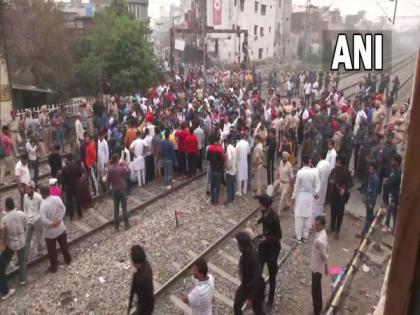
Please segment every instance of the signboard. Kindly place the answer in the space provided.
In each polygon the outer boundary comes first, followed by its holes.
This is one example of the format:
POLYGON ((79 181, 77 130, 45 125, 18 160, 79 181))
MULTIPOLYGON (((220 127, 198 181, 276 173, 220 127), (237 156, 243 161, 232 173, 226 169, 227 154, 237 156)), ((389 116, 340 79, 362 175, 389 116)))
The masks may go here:
POLYGON ((177 50, 184 51, 185 47, 185 41, 183 40, 175 39, 175 49, 177 50))
POLYGON ((222 23, 222 0, 213 0, 213 25, 221 25, 222 23))

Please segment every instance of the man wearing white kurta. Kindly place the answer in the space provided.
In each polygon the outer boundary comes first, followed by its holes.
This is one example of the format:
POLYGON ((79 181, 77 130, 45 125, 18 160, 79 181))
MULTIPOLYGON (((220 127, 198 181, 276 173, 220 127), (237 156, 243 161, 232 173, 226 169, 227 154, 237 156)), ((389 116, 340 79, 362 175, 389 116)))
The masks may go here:
POLYGON ((319 190, 319 198, 315 200, 313 206, 312 211, 311 226, 314 222, 314 219, 319 215, 324 215, 324 207, 325 199, 327 191, 328 184, 328 180, 331 170, 330 163, 326 159, 322 159, 324 160, 319 161, 316 167, 318 174, 320 187, 319 190))
MULTIPOLYGON (((99 181, 102 185, 103 183, 103 179, 105 175, 107 166, 108 166, 109 156, 109 150, 107 142, 104 138, 104 134, 100 134, 99 136, 98 143, 97 170, 99 181)), ((105 187, 103 187, 105 192, 105 187)))
POLYGON ((309 158, 305 156, 302 157, 303 167, 297 174, 292 198, 295 202, 295 232, 297 241, 302 242, 300 241, 306 242, 309 236, 310 222, 311 211, 313 206, 314 200, 318 198, 319 194, 319 180, 317 170, 309 167, 309 158))
POLYGON ((248 142, 243 138, 236 144, 236 152, 237 174, 237 195, 240 196, 243 194, 246 194, 247 190, 248 180, 248 155, 250 152, 250 147, 248 142))
POLYGON ((144 183, 145 185, 145 169, 144 152, 147 147, 146 141, 140 138, 140 133, 141 132, 137 131, 137 139, 133 141, 131 145, 130 146, 130 151, 132 151, 134 155, 134 159, 131 166, 136 176, 138 182, 138 186, 141 187, 144 183))
POLYGON ((331 170, 335 168, 336 159, 337 155, 336 151, 334 147, 335 145, 335 141, 331 139, 328 142, 328 151, 326 156, 326 160, 329 162, 331 170))

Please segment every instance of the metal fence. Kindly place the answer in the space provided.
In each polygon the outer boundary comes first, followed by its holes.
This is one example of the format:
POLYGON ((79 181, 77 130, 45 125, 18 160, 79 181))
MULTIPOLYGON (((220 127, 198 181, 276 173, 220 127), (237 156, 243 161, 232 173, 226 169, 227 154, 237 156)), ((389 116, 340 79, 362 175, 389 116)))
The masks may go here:
MULTIPOLYGON (((95 102, 95 98, 91 97, 81 97, 77 98, 74 98, 68 102, 59 103, 55 104, 51 104, 47 105, 48 113, 53 112, 61 108, 64 108, 64 110, 69 116, 73 116, 79 112, 79 107, 82 103, 87 102, 91 103, 95 102)), ((41 106, 36 107, 29 107, 22 109, 16 110, 18 120, 25 115, 25 110, 29 109, 33 115, 35 112, 38 116, 41 111, 41 106)), ((11 117, 8 113, 6 117, 0 117, 0 124, 4 124, 11 117)))

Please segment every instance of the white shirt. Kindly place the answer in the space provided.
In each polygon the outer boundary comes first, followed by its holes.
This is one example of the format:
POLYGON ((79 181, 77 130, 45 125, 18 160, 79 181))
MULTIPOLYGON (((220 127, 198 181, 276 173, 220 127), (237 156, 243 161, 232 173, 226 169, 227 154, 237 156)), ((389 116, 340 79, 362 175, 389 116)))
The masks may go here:
POLYGON ((222 134, 222 139, 226 139, 229 136, 231 127, 232 126, 230 122, 226 122, 228 123, 224 123, 222 134))
POLYGON ((28 185, 30 181, 30 174, 29 169, 27 164, 25 165, 24 166, 20 160, 19 160, 16 165, 15 168, 15 176, 19 176, 20 178, 20 183, 23 184, 28 185))
POLYGON ((208 274, 208 279, 205 281, 200 281, 188 295, 188 301, 192 311, 191 314, 194 315, 212 315, 212 303, 214 292, 214 279, 212 275, 208 274))
POLYGON ((201 150, 203 148, 204 144, 204 139, 205 135, 203 129, 199 126, 194 130, 194 134, 197 136, 198 142, 198 149, 201 150))
POLYGON ((29 160, 34 161, 38 160, 37 159, 37 145, 32 145, 30 141, 27 141, 26 144, 26 152, 27 150, 29 160))
POLYGON ((30 198, 28 194, 24 194, 24 199, 23 206, 25 215, 26 213, 27 219, 29 224, 32 224, 39 220, 41 216, 40 215, 40 207, 42 202, 42 198, 40 194, 36 192, 35 191, 32 198, 30 198))
POLYGON ((319 193, 320 186, 318 172, 315 168, 311 168, 305 165, 297 174, 293 192, 292 199, 295 199, 295 217, 310 217, 311 212, 313 207, 314 196, 319 193))
POLYGON ((319 273, 323 274, 325 271, 325 267, 327 263, 328 257, 328 251, 329 247, 328 242, 327 235, 324 229, 317 233, 313 242, 311 253, 310 267, 312 272, 319 273))
POLYGON ((356 135, 358 130, 360 126, 360 123, 362 119, 367 120, 367 116, 364 110, 363 109, 358 111, 356 116, 354 130, 354 135, 356 135))
POLYGON ((65 232, 65 226, 63 222, 63 217, 64 219, 66 209, 60 197, 54 196, 50 196, 43 200, 40 207, 41 219, 45 225, 45 229, 44 236, 48 239, 52 239, 56 238, 65 232), (56 227, 50 226, 55 220, 59 220, 60 224, 56 227))
POLYGON ((318 91, 318 87, 319 87, 318 81, 315 81, 312 86, 312 92, 315 93, 318 91))
POLYGON ((326 156, 326 160, 329 162, 331 170, 335 168, 337 154, 335 149, 333 148, 330 150, 329 150, 326 156))
POLYGON ((311 83, 307 82, 304 86, 305 94, 311 94, 312 87, 311 83))
POLYGON ((292 89, 292 83, 289 81, 288 80, 285 84, 285 87, 286 91, 291 91, 292 89))
POLYGON ((138 138, 132 142, 130 146, 130 150, 132 150, 136 158, 138 157, 142 157, 144 152, 145 147, 147 147, 147 143, 142 139, 138 138))
POLYGON ((104 169, 109 160, 109 150, 107 142, 105 139, 101 139, 103 140, 98 140, 98 168, 99 166, 101 170, 104 169))
POLYGON ((25 238, 27 222, 26 215, 22 211, 15 209, 6 212, 1 219, 1 225, 6 228, 6 236, 5 238, 7 247, 15 251, 20 249, 25 246, 25 238))
POLYGON ((229 144, 226 151, 227 151, 226 158, 225 167, 226 165, 226 173, 230 175, 236 175, 236 151, 235 147, 231 144, 229 144))
POLYGON ((303 115, 302 113, 302 109, 299 113, 299 118, 302 114, 302 120, 306 120, 309 119, 309 113, 307 109, 305 108, 303 111, 303 115))
POLYGON ((145 156, 149 156, 153 154, 152 153, 151 150, 150 150, 153 137, 153 136, 149 134, 149 135, 146 136, 144 140, 146 144, 148 149, 146 150, 145 155, 145 156))
POLYGON ((76 119, 75 124, 75 130, 77 138, 77 139, 82 140, 84 139, 84 130, 81 122, 80 119, 76 119))

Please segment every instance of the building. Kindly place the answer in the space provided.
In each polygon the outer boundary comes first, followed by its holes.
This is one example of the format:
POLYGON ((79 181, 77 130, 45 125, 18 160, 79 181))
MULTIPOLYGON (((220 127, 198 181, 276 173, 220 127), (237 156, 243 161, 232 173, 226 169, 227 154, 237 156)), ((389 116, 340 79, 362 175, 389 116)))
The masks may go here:
MULTIPOLYGON (((216 29, 231 29, 235 30, 239 29, 248 31, 248 50, 250 61, 263 60, 274 56, 275 29, 277 6, 278 0, 261 0, 257 1, 243 0, 210 0, 207 6, 207 25, 216 29)), ((238 62, 239 58, 242 60, 242 44, 245 36, 234 33, 216 34, 209 33, 207 37, 207 51, 220 61, 227 63, 238 62)), ((197 20, 201 21, 199 15, 197 20)))
POLYGON ((280 59, 281 62, 287 62, 291 61, 294 52, 290 49, 288 49, 292 41, 291 34, 292 10, 293 12, 292 4, 292 0, 278 0, 278 5, 276 5, 276 10, 275 33, 275 41, 274 45, 275 49, 275 56, 280 59))
POLYGON ((139 20, 143 21, 148 22, 149 18, 148 11, 148 7, 149 3, 148 0, 128 0, 128 10, 132 13, 133 13, 135 17, 139 20))

